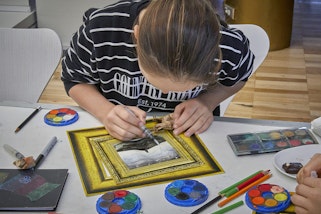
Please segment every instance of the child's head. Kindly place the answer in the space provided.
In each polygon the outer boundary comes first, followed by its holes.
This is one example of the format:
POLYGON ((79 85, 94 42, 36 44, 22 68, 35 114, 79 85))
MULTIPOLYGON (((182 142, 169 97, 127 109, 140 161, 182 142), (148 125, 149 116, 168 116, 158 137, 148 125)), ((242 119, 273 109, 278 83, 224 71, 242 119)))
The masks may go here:
POLYGON ((216 73, 220 66, 220 62, 221 54, 219 46, 220 34, 220 26, 218 18, 209 0, 152 0, 145 10, 140 15, 138 23, 134 28, 137 45, 137 53, 140 67, 144 75, 150 76, 170 79, 172 82, 183 83, 189 83, 194 86, 205 83, 212 83, 216 81, 216 73))

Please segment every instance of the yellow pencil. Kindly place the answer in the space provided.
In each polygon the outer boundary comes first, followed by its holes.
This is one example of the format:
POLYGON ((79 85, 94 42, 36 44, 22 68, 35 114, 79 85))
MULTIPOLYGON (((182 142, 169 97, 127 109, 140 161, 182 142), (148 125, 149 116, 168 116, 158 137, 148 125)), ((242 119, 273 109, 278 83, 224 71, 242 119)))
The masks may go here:
POLYGON ((244 193, 252 187, 259 184, 260 183, 261 183, 266 180, 270 178, 273 175, 270 173, 268 174, 267 174, 256 181, 249 185, 237 192, 232 195, 219 203, 218 204, 219 207, 221 207, 244 193))

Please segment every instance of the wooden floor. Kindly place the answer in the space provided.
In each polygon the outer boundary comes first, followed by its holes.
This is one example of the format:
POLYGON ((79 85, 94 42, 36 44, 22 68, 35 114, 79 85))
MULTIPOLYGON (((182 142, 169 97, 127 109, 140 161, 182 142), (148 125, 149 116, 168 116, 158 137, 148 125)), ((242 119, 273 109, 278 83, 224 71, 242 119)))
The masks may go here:
MULTIPOLYGON (((231 117, 237 117, 259 119, 265 119, 309 122, 314 119, 321 116, 321 0, 295 0, 295 4, 293 22, 293 29, 291 45, 289 48, 269 52, 267 58, 241 91, 236 95, 227 110, 224 116, 231 117)), ((60 78, 61 67, 58 68, 42 95, 39 102, 77 105, 65 94, 60 78)))
POLYGON ((295 121, 308 121, 321 116, 321 0, 296 0, 295 5, 293 23, 293 29, 291 46, 289 48, 277 51, 270 51, 266 59, 243 90, 236 95, 231 104, 226 112, 225 116, 236 117, 282 120, 295 121))

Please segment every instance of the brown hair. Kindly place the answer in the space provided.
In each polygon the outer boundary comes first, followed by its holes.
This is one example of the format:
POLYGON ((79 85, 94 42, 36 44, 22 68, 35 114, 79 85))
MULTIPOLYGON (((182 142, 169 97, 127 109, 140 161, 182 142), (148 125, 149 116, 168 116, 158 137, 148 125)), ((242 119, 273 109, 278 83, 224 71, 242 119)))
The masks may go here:
POLYGON ((160 76, 167 76, 172 79, 182 81, 186 80, 201 83, 214 83, 216 80, 216 73, 220 66, 221 52, 219 47, 220 35, 220 26, 218 18, 209 0, 152 0, 147 7, 144 15, 139 22, 139 31, 137 41, 137 53, 140 64, 147 72, 160 76))

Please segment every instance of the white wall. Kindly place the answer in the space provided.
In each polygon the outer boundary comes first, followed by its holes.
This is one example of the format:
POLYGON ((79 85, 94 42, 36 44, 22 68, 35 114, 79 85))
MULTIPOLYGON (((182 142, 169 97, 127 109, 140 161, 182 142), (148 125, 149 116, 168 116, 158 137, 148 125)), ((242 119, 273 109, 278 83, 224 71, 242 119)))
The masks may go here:
POLYGON ((15 6, 28 6, 29 4, 29 0, 1 0, 0 3, 0 5, 4 5, 15 6))
POLYGON ((32 8, 30 4, 29 6, 29 0, 0 0, 0 27, 3 28, 25 28, 34 27, 36 23, 36 15, 34 11, 32 11, 32 8))
POLYGON ((119 0, 36 0, 37 16, 38 28, 50 28, 56 31, 60 38, 62 42, 64 49, 68 47, 71 38, 73 33, 77 31, 82 22, 83 13, 88 9, 94 7, 102 7, 118 1, 119 0))
POLYGON ((0 0, 0 12, 24 12, 26 13, 31 12, 34 10, 35 0, 0 0))

